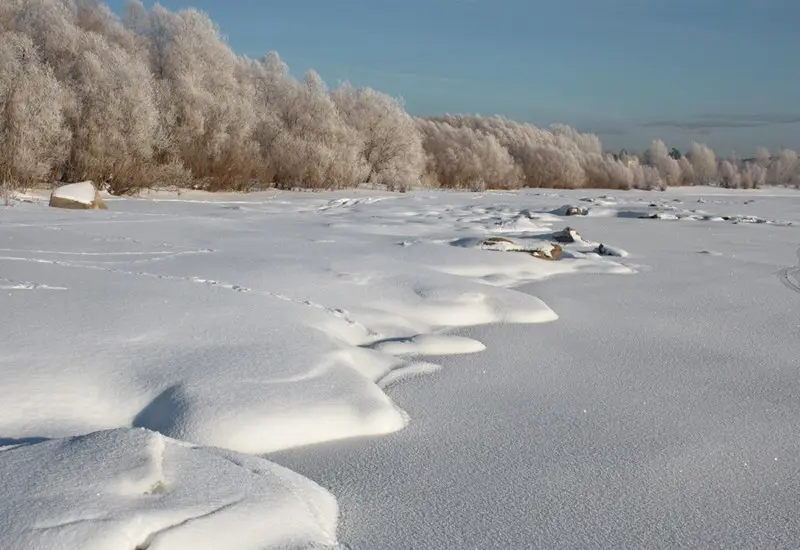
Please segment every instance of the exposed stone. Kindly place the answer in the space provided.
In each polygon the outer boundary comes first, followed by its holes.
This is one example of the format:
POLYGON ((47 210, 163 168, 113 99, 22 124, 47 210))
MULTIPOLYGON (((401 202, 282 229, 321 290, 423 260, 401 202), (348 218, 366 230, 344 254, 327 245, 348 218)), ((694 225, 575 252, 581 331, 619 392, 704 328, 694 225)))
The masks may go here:
POLYGON ((529 253, 534 257, 540 259, 552 261, 556 261, 561 258, 563 251, 562 247, 556 244, 545 243, 544 245, 536 249, 531 250, 529 253))
POLYGON ((595 254, 596 253, 603 256, 607 256, 624 258, 628 256, 628 252, 619 248, 607 246, 601 243, 595 250, 595 254))
POLYGON ((502 243, 508 243, 512 244, 514 243, 510 240, 505 238, 499 237, 492 237, 485 240, 480 244, 485 245, 494 245, 502 243))
POLYGON ((562 230, 554 234, 553 237, 554 240, 560 243, 572 243, 582 241, 582 239, 578 232, 574 229, 570 227, 567 227, 562 230))
POLYGON ((85 182, 70 184, 59 187, 52 192, 50 197, 49 206, 58 208, 73 209, 107 209, 107 205, 103 200, 92 182, 88 181, 85 182))
POLYGON ((562 247, 557 244, 551 243, 547 241, 535 241, 517 242, 501 237, 492 237, 480 242, 479 246, 484 250, 488 250, 502 252, 511 252, 526 253, 536 258, 548 260, 557 260, 561 258, 562 252, 562 247))

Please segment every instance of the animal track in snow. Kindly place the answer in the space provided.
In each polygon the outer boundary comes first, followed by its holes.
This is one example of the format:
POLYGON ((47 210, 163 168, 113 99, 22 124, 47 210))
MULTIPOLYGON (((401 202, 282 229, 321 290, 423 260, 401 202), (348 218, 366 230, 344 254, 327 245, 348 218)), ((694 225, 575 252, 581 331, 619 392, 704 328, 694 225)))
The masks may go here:
POLYGON ((0 278, 0 290, 25 290, 29 291, 34 290, 54 290, 56 291, 69 290, 65 287, 56 286, 24 281, 17 281, 10 279, 0 278))
POLYGON ((777 275, 780 282, 786 287, 796 293, 800 294, 800 248, 798 248, 797 253, 798 262, 793 266, 785 268, 779 271, 777 275))
MULTIPOLYGON (((370 337, 377 337, 377 333, 351 317, 348 311, 338 308, 333 308, 305 299, 294 298, 274 292, 249 288, 243 285, 196 276, 181 276, 153 273, 142 271, 132 271, 85 263, 80 263, 38 258, 30 258, 14 256, 0 256, 0 260, 7 261, 16 261, 36 263, 65 267, 92 270, 138 277, 152 278, 161 280, 182 281, 214 287, 241 293, 248 293, 317 309, 344 321, 351 326, 356 327, 370 337)), ((176 257, 172 255, 164 258, 176 257)), ((35 288, 45 288, 39 286, 35 288)))

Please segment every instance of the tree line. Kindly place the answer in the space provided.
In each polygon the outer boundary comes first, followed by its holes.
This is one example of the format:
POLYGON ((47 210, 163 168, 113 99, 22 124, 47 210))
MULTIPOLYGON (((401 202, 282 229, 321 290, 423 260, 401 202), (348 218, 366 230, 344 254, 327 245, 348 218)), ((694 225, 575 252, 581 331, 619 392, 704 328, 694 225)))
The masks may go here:
POLYGON ((560 124, 546 129, 500 117, 463 116, 411 117, 400 100, 375 90, 342 85, 330 91, 318 74, 310 70, 302 81, 293 78, 284 62, 274 51, 257 60, 235 54, 209 16, 192 8, 173 12, 157 4, 149 12, 139 0, 130 0, 121 19, 99 0, 3 0, 0 4, 0 181, 23 188, 48 182, 94 180, 119 195, 147 187, 192 187, 213 190, 246 190, 262 187, 330 189, 369 183, 399 190, 419 186, 477 190, 488 188, 509 189, 523 187, 654 189, 677 185, 711 184, 752 188, 768 183, 800 185, 800 163, 795 152, 785 149, 775 156, 761 149, 755 159, 718 159, 711 149, 696 142, 686 155, 674 154, 659 140, 639 156, 606 154, 598 137, 560 124))

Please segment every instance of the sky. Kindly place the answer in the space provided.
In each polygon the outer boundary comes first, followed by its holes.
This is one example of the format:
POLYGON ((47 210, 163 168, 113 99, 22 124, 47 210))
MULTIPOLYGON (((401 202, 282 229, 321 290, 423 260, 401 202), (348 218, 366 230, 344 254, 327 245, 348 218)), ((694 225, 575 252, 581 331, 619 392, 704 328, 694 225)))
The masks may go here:
MULTIPOLYGON (((313 67, 331 87, 345 81, 402 97, 410 113, 422 116, 448 113, 497 114, 543 126, 562 122, 599 135, 608 149, 643 149, 656 137, 684 151, 693 140, 706 143, 723 153, 751 154, 757 146, 800 148, 800 0, 475 0, 161 0, 171 11, 193 6, 211 15, 235 52, 255 58, 275 49, 298 76, 313 67)), ((121 13, 126 0, 110 0, 111 8, 121 13)))

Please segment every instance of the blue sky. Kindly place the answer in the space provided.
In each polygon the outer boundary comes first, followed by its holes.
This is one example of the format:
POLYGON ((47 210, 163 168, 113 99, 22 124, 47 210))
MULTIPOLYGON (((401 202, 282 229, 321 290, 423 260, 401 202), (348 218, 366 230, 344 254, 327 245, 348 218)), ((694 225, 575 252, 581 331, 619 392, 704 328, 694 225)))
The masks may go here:
MULTIPOLYGON (((693 139, 705 142, 722 152, 751 153, 757 145, 800 148, 800 1, 794 0, 470 0, 162 0, 170 10, 193 6, 210 14, 237 52, 255 57, 276 49, 297 75, 312 67, 332 86, 345 80, 403 97, 410 112, 420 115, 451 113, 501 114, 541 126, 561 121, 599 134, 609 148, 644 148, 654 137, 662 137, 670 145, 685 149, 693 139)), ((111 0, 110 7, 121 12, 125 0, 111 0)))

